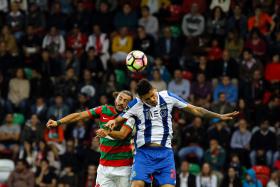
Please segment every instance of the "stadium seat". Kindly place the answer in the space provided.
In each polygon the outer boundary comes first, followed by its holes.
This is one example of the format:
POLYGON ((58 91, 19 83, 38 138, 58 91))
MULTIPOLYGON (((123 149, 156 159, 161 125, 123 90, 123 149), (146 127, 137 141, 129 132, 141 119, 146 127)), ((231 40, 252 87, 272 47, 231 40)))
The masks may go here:
POLYGON ((270 169, 266 166, 253 166, 253 170, 257 173, 256 174, 257 179, 259 179, 263 185, 264 186, 266 186, 270 178, 270 169))
POLYGON ((189 166, 189 172, 194 175, 196 175, 200 173, 200 166, 198 164, 190 163, 189 166))
POLYGON ((0 159, 0 182, 4 182, 7 181, 8 178, 11 172, 15 169, 15 165, 13 161, 8 159, 0 159))

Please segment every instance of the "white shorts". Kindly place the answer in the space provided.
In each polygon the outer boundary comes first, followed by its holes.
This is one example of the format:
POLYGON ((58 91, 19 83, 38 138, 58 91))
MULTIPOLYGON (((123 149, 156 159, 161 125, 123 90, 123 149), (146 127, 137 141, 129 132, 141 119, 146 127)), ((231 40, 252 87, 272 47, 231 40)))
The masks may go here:
POLYGON ((130 187, 131 183, 130 184, 131 166, 115 167, 105 166, 99 165, 97 171, 97 173, 96 186, 105 187, 130 187))

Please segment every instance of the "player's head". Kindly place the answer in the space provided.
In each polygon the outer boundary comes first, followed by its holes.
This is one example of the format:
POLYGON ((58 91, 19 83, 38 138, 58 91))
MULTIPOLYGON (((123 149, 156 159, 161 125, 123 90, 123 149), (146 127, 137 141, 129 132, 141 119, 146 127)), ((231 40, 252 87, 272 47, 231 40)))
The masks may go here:
POLYGON ((118 112, 122 112, 127 106, 129 102, 133 99, 133 96, 131 92, 126 90, 125 90, 118 92, 114 92, 113 95, 115 98, 115 107, 118 112))
POLYGON ((142 79, 137 85, 136 91, 143 103, 145 103, 152 106, 156 106, 158 101, 157 90, 150 84, 148 80, 144 79, 142 79))

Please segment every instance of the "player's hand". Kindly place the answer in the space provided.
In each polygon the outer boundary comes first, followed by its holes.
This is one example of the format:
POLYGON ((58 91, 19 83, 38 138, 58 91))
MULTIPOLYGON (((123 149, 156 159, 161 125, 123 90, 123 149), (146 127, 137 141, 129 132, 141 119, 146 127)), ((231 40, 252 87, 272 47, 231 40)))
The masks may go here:
POLYGON ((107 130, 103 129, 98 129, 96 132, 97 136, 99 137, 103 137, 103 138, 107 136, 109 132, 107 130))
POLYGON ((220 117, 219 118, 224 121, 229 120, 231 120, 236 117, 239 113, 238 111, 233 111, 235 112, 220 115, 220 117))
POLYGON ((57 127, 58 126, 57 121, 53 120, 49 120, 46 125, 48 128, 55 127, 57 127))
POLYGON ((104 125, 107 127, 113 130, 115 126, 115 120, 111 120, 109 121, 104 125))

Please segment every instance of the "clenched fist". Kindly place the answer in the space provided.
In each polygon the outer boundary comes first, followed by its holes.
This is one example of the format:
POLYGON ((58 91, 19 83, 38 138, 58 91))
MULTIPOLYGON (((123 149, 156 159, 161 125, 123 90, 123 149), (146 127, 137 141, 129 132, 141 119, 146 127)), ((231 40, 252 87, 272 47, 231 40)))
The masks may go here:
POLYGON ((57 127, 58 125, 57 121, 53 120, 49 120, 46 125, 48 128, 53 127, 57 127))

